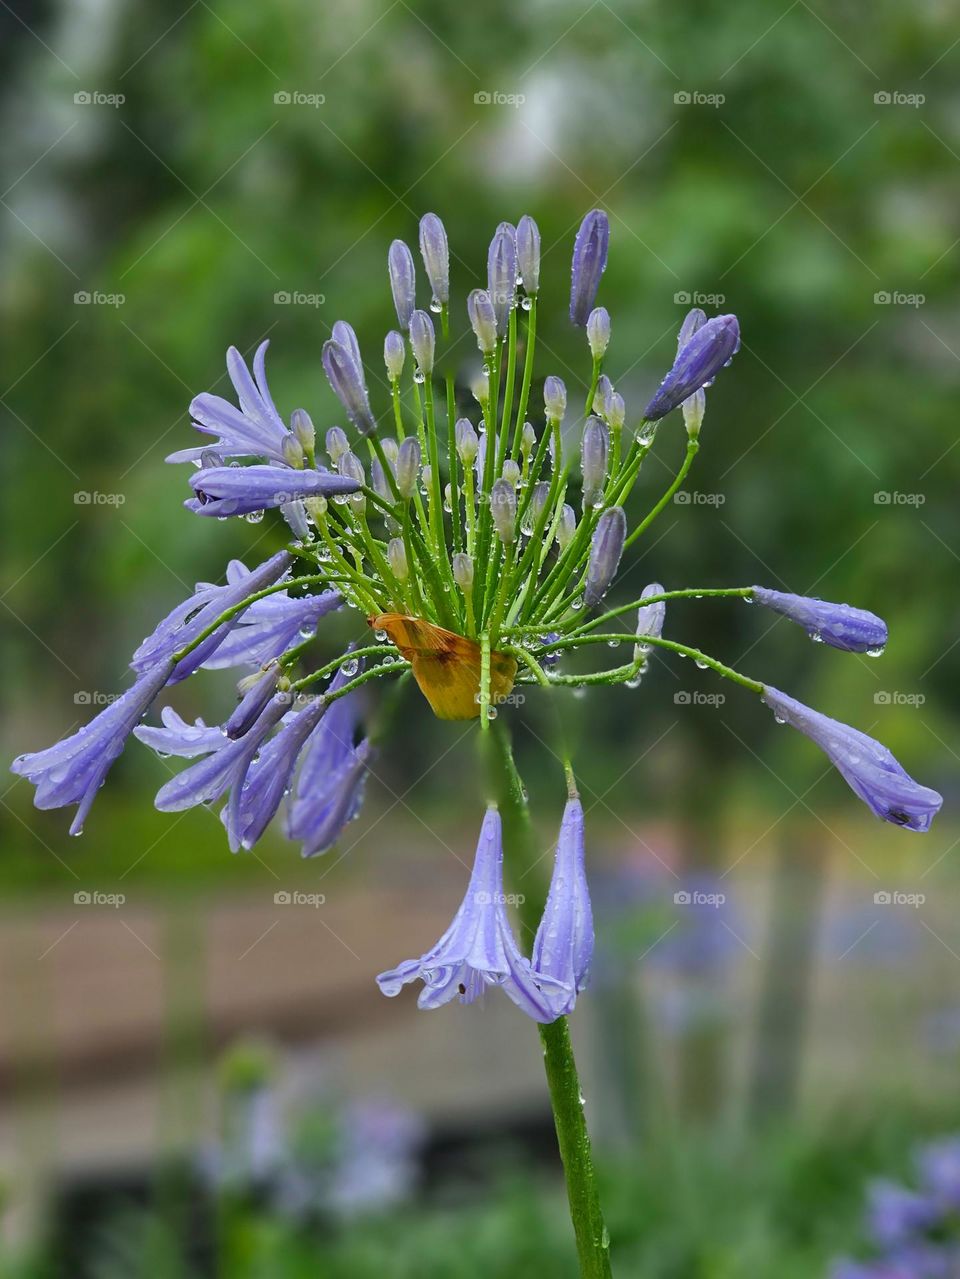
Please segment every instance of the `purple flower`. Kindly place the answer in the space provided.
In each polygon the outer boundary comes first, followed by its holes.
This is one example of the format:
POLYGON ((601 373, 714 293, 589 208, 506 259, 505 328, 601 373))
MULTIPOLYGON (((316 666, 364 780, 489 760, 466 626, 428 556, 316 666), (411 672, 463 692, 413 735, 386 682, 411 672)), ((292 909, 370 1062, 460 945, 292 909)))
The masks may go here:
POLYGON ((495 481, 490 491, 490 506, 491 516, 497 535, 504 544, 509 545, 516 540, 517 497, 515 488, 508 480, 501 478, 495 481))
POLYGON ((350 348, 333 339, 328 339, 322 347, 322 364, 331 387, 343 406, 351 422, 362 435, 368 435, 376 429, 363 376, 362 366, 350 348))
POLYGON ((361 382, 365 386, 362 357, 356 332, 348 322, 341 320, 336 320, 333 325, 331 331, 331 339, 336 342, 348 352, 355 366, 361 382))
POLYGON ((369 739, 364 739, 349 755, 335 782, 327 787, 321 800, 319 795, 312 797, 310 802, 300 809, 297 833, 291 837, 302 841, 301 855, 306 858, 325 853, 337 842, 346 826, 358 816, 362 804, 369 767, 374 754, 374 749, 369 739))
POLYGON ((501 340, 506 336, 509 317, 515 301, 518 266, 516 233, 511 224, 503 222, 498 227, 488 250, 488 292, 496 317, 497 333, 501 340))
POLYGON ((392 294, 400 328, 404 333, 408 330, 411 316, 416 304, 415 298, 416 284, 415 266, 411 251, 404 241, 397 239, 392 242, 388 254, 388 270, 392 294))
MULTIPOLYGON (((280 671, 274 662, 260 675, 249 676, 250 681, 237 706, 223 726, 224 735, 231 739, 242 737, 252 726, 276 691, 280 671)), ((247 682, 242 680, 241 687, 247 682)))
POLYGON ((884 1249, 892 1249, 916 1241, 936 1225, 940 1218, 939 1210, 930 1200, 891 1181, 878 1180, 869 1185, 867 1214, 870 1234, 875 1244, 884 1249))
POLYGON ((280 656, 290 647, 313 634, 319 621, 326 615, 342 606, 342 596, 334 589, 319 593, 294 597, 283 591, 279 591, 254 602, 236 619, 228 633, 204 665, 207 670, 246 666, 259 667, 280 656))
POLYGON ((433 212, 425 214, 421 219, 419 226, 419 241, 421 254, 433 294, 433 298, 437 304, 446 305, 449 300, 449 250, 446 232, 441 219, 433 212))
MULTIPOLYGON (((137 672, 143 673, 193 642, 223 613, 240 604, 249 596, 276 583, 284 576, 291 562, 291 556, 283 550, 249 572, 240 561, 233 561, 227 568, 227 585, 197 584, 194 595, 174 609, 137 648, 129 665, 137 672)), ((174 684, 187 677, 212 657, 244 614, 238 614, 202 641, 176 665, 169 681, 174 684)))
POLYGON ((917 1159, 923 1188, 944 1210, 955 1213, 960 1211, 960 1137, 950 1137, 927 1145, 920 1152, 917 1159))
POLYGON ((169 462, 198 461, 205 450, 212 447, 223 457, 262 457, 277 462, 284 462, 291 445, 297 445, 296 437, 286 428, 271 398, 265 375, 265 354, 269 343, 265 340, 258 348, 254 356, 252 377, 243 358, 234 346, 227 351, 227 369, 239 401, 239 409, 220 396, 204 393, 194 398, 190 407, 194 427, 203 434, 217 438, 214 444, 209 441, 203 445, 175 452, 165 459, 169 462))
POLYGON ((596 607, 607 590, 618 568, 626 536, 626 518, 622 507, 617 506, 605 510, 600 516, 593 534, 584 590, 584 602, 588 608, 596 607))
POLYGON ((763 692, 763 700, 771 709, 779 722, 789 724, 811 738, 825 753, 853 790, 879 818, 912 830, 925 833, 942 804, 942 796, 932 789, 922 786, 910 777, 887 748, 865 734, 808 707, 768 685, 763 692))
POLYGON ((583 808, 578 796, 570 799, 565 807, 545 910, 534 941, 531 962, 535 974, 552 978, 562 985, 564 993, 554 1004, 556 1016, 565 1015, 572 1011, 578 995, 585 986, 594 946, 593 920, 585 869, 583 808))
POLYGON ((526 294, 532 297, 538 293, 541 252, 541 239, 538 227, 533 218, 525 214, 517 224, 516 237, 518 268, 526 294))
POLYGON ((576 236, 572 264, 570 311, 571 323, 584 327, 593 308, 601 277, 606 267, 609 244, 609 222, 606 214, 600 210, 593 210, 584 218, 576 236))
POLYGON ((752 600, 801 625, 813 639, 843 650, 876 654, 885 646, 888 636, 887 626, 880 617, 870 612, 844 604, 837 604, 756 586, 752 588, 752 600))
POLYGON ((223 732, 219 726, 207 726, 200 717, 191 725, 184 720, 173 707, 166 706, 161 709, 162 728, 139 724, 133 731, 134 736, 152 749, 161 757, 175 756, 185 758, 192 758, 214 752, 226 743, 223 732))
POLYGON ((713 318, 702 325, 679 351, 674 364, 646 408, 644 418, 650 421, 660 419, 701 388, 710 385, 721 368, 728 364, 739 349, 740 342, 739 325, 736 316, 728 315, 713 318))
POLYGON ((34 805, 40 809, 52 809, 77 804, 78 808, 70 827, 70 835, 79 835, 96 795, 112 765, 122 752, 127 739, 168 680, 173 669, 173 658, 167 658, 139 676, 133 685, 102 711, 88 724, 50 748, 17 757, 11 766, 13 773, 25 777, 35 785, 34 805))
POLYGON ((582 494, 584 511, 595 507, 601 498, 606 481, 609 441, 609 432, 607 426, 600 418, 592 416, 587 419, 584 427, 581 444, 582 494))
POLYGON ((396 996, 404 985, 419 979, 425 984, 417 1003, 421 1009, 435 1009, 457 997, 464 1004, 473 1002, 490 986, 499 986, 532 1019, 547 1024, 558 1017, 553 1004, 565 994, 563 986, 551 978, 534 974, 529 961, 521 955, 506 914, 502 874, 502 828, 499 812, 491 806, 487 811, 480 834, 471 878, 464 898, 449 928, 432 948, 418 959, 411 959, 376 977, 382 993, 390 997, 396 996))
POLYGON ((221 517, 248 514, 282 506, 312 496, 328 497, 357 491, 357 483, 328 471, 310 470, 296 470, 279 466, 255 464, 250 466, 235 466, 200 468, 190 478, 190 484, 197 496, 183 503, 187 508, 200 515, 221 517))

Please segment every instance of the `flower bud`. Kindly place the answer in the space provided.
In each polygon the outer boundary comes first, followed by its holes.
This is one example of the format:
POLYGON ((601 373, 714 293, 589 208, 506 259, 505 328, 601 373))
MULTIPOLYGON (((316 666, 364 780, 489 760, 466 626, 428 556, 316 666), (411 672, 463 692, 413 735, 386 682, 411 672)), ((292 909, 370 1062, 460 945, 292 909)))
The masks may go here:
POLYGON ((429 491, 432 486, 433 471, 431 465, 429 463, 422 465, 421 472, 421 476, 424 488, 429 491))
POLYGON ((607 374, 601 374, 598 379, 592 406, 593 412, 606 418, 609 398, 614 392, 613 384, 607 374))
POLYGON ((602 307, 598 307, 591 312, 588 318, 586 328, 588 342, 594 361, 601 359, 605 353, 609 344, 611 328, 610 317, 606 309, 602 307))
POLYGON ((618 568, 624 547, 627 526, 625 514, 621 506, 606 509, 600 516, 592 539, 584 593, 584 601, 587 607, 596 607, 608 589, 618 568))
POLYGON ((420 467, 421 456, 420 445, 415 437, 410 436, 404 439, 399 446, 396 468, 396 480, 399 492, 404 499, 412 498, 416 490, 420 467))
POLYGON ((396 537, 390 540, 387 547, 387 558, 390 569, 399 582, 404 582, 409 576, 409 570, 405 546, 402 538, 396 537))
POLYGON ((305 409, 300 408, 293 411, 291 418, 291 429, 306 454, 312 455, 315 448, 315 429, 311 417, 305 409))
POLYGON ((469 321, 477 339, 478 346, 482 354, 489 356, 495 351, 497 340, 497 316, 489 294, 483 289, 475 289, 468 295, 467 306, 469 321))
POLYGON ((392 437, 385 437, 382 442, 382 448, 383 452, 395 470, 399 448, 397 441, 392 437))
POLYGON ((700 430, 705 412, 706 398, 704 390, 701 388, 682 402, 681 408, 686 431, 689 438, 693 441, 699 437, 700 430))
POLYGON ((721 368, 728 364, 739 349, 740 341, 738 320, 732 315, 714 317, 701 326, 679 352, 673 366, 647 406, 644 416, 647 420, 656 420, 664 416, 701 388, 709 386, 721 368))
POLYGON ((312 540, 304 502, 299 499, 280 505, 280 512, 294 536, 300 543, 306 543, 312 540))
MULTIPOLYGON (((661 600, 651 604, 641 604, 638 610, 635 632, 639 635, 648 635, 656 638, 661 636, 666 614, 666 602, 661 600)), ((641 600, 664 593, 664 587, 659 583, 655 582, 647 585, 641 593, 641 600)), ((634 646, 634 660, 638 661, 649 652, 651 646, 641 641, 634 646)))
POLYGON ((421 218, 419 226, 419 241, 421 254, 437 308, 449 302, 449 249, 445 229, 441 220, 437 215, 431 212, 426 214, 421 218))
POLYGON ((518 267, 526 294, 532 297, 538 293, 539 283, 541 244, 539 229, 533 218, 525 214, 520 220, 516 229, 516 238, 518 267))
POLYGON ((601 276, 606 267, 609 242, 609 223, 606 214, 599 210, 594 210, 586 215, 578 231, 575 243, 572 264, 570 315, 571 322, 581 327, 585 325, 594 304, 601 276))
POLYGON ((585 425, 581 445, 581 462, 583 485, 583 507, 585 511, 598 505, 601 499, 607 475, 608 446, 609 442, 607 426, 597 417, 589 417, 585 425))
POLYGON ((515 303, 518 268, 516 234, 511 224, 503 222, 498 227, 488 250, 488 291, 496 317, 497 332, 501 340, 506 336, 510 313, 515 303))
POLYGON ((678 332, 677 348, 678 354, 694 335, 707 321, 706 313, 701 309, 696 307, 690 310, 685 317, 678 332))
POLYGON ((470 383, 470 390, 478 404, 483 408, 488 405, 490 396, 490 388, 489 375, 486 370, 480 370, 472 379, 470 383))
POLYGON ((551 486, 549 482, 541 481, 536 484, 532 490, 530 502, 530 509, 533 525, 537 522, 545 508, 550 494, 551 486))
POLYGON ((472 590, 474 579, 474 562, 471 556, 461 551, 453 555, 452 562, 452 569, 455 582, 465 594, 472 590))
POLYGON ((467 418, 460 418, 455 425, 455 437, 457 454, 466 468, 476 459, 479 443, 477 433, 472 423, 467 418))
POLYGON ((545 379, 543 392, 544 396, 545 413, 548 421, 561 421, 565 415, 567 396, 565 385, 562 379, 551 375, 545 379))
POLYGON ((332 463, 336 466, 341 456, 350 450, 349 440, 342 428, 335 426, 328 429, 325 439, 326 449, 332 463))
POLYGON ((363 364, 358 341, 355 331, 347 321, 337 320, 332 327, 331 337, 349 352, 360 373, 361 380, 363 381, 363 364))
POLYGON ((618 393, 613 391, 606 402, 605 411, 608 424, 612 430, 619 431, 624 425, 626 412, 624 398, 618 393))
MULTIPOLYGON (((361 484, 366 484, 366 477, 363 465, 360 460, 352 451, 348 450, 339 459, 337 466, 338 471, 342 476, 356 481, 361 484)), ((356 510, 362 513, 366 508, 366 499, 362 493, 355 493, 350 496, 349 500, 356 510)))
POLYGON ((518 463, 512 459, 508 459, 503 463, 502 477, 516 489, 520 481, 522 472, 518 463))
POLYGON ((513 486, 506 480, 502 478, 495 481, 490 494, 491 516, 498 536, 505 545, 510 545, 515 541, 517 504, 516 494, 513 486))
POLYGON ((330 385, 341 402, 349 418, 363 436, 375 431, 375 423, 370 407, 361 368, 348 348, 332 338, 323 343, 322 363, 330 385))
POLYGON ((302 469, 304 464, 303 448, 294 435, 285 435, 282 441, 281 448, 284 460, 290 468, 302 469))
POLYGON ((395 330, 390 330, 384 339, 384 360, 390 382, 396 382, 401 376, 405 360, 405 343, 401 334, 395 330))
POLYGON ((537 438, 535 430, 532 424, 529 421, 524 423, 521 435, 520 448, 521 454, 526 460, 532 455, 537 443, 537 438))
POLYGON ((561 552, 565 551, 575 535, 577 524, 574 508, 566 503, 562 508, 561 515, 556 534, 556 540, 561 552))
POLYGON ((429 377, 433 372, 435 348, 435 333, 432 321, 428 313, 421 310, 415 310, 411 316, 410 329, 410 341, 418 366, 418 370, 424 379, 429 377))
POLYGON ((416 305, 415 298, 416 281, 414 261, 411 251, 404 241, 397 239, 392 242, 388 255, 388 271, 393 299, 399 324, 402 331, 408 331, 411 317, 416 305))
POLYGON ((371 474, 371 486, 380 498, 388 502, 393 502, 393 495, 381 463, 378 458, 373 457, 370 464, 371 474))

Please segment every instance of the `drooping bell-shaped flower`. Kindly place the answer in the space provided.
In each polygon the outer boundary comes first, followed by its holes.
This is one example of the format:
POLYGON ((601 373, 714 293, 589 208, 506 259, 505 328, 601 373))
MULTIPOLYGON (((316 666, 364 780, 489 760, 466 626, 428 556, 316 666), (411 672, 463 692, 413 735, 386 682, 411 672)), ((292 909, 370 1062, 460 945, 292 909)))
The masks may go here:
MULTIPOLYGON (((666 614, 666 601, 658 600, 653 603, 641 604, 638 609, 635 634, 657 638, 661 636, 666 614)), ((647 585, 641 593, 641 600, 664 594, 664 587, 659 583, 655 582, 647 585)), ((634 648, 634 660, 638 661, 649 652, 651 645, 638 641, 634 648)))
POLYGON ((530 215, 524 215, 517 224, 516 233, 518 268, 526 294, 531 297, 538 294, 541 252, 541 239, 538 226, 530 215))
POLYGON ((356 492, 356 482, 330 472, 311 469, 295 470, 261 464, 248 466, 230 466, 199 469, 191 476, 189 482, 197 497, 185 501, 184 505, 196 514, 218 518, 251 514, 284 506, 295 501, 317 496, 328 497, 356 492))
POLYGON ((198 461, 205 450, 212 447, 222 457, 256 457, 279 463, 285 462, 284 446, 290 435, 275 406, 269 391, 265 371, 265 356, 269 343, 265 340, 257 349, 253 359, 253 376, 236 347, 230 347, 227 354, 227 369, 239 402, 239 408, 218 395, 204 393, 194 398, 189 409, 194 427, 205 436, 216 437, 215 442, 209 439, 202 445, 175 452, 166 458, 167 462, 198 461))
POLYGON ((421 218, 419 226, 419 243, 421 253, 435 303, 439 305, 446 305, 449 301, 449 248, 445 228, 439 216, 431 212, 421 218))
POLYGON ((384 341, 384 361, 388 376, 391 382, 395 382, 400 378, 404 366, 406 349, 402 335, 395 330, 390 330, 387 334, 384 341))
POLYGON ((611 329, 610 317, 606 308, 596 307, 589 315, 586 326, 588 344, 594 361, 601 359, 605 353, 609 344, 611 329))
POLYGON ((595 607, 607 591, 618 569, 624 546, 627 530, 626 517, 622 507, 616 506, 607 509, 600 516, 593 534, 584 590, 584 603, 589 608, 595 607))
POLYGON ((531 964, 538 977, 551 977, 564 988, 564 994, 554 1005, 556 1016, 566 1015, 572 1011, 577 997, 586 983, 594 946, 594 932, 591 906, 585 870, 584 815, 580 797, 571 797, 565 807, 557 846, 553 871, 544 912, 533 945, 531 964))
POLYGON ((488 255, 488 292, 496 317, 497 333, 501 341, 506 336, 510 314, 515 302, 518 267, 516 233, 511 224, 504 222, 499 225, 490 245, 488 255))
POLYGON ((607 426, 598 417, 589 417, 585 425, 581 443, 581 462, 583 507, 585 511, 594 508, 602 496, 607 477, 609 441, 609 432, 607 426))
POLYGON ((36 788, 33 804, 39 809, 51 809, 77 804, 78 808, 70 827, 71 835, 79 835, 92 804, 112 765, 122 752, 126 741, 169 679, 173 669, 173 658, 169 657, 139 676, 133 685, 78 731, 49 748, 17 757, 11 766, 13 772, 28 779, 36 788))
POLYGON ((411 316, 410 327, 410 342, 417 362, 419 374, 425 379, 431 376, 434 364, 435 346, 435 332, 433 323, 428 313, 421 310, 415 310, 411 316))
POLYGON ((337 774, 335 783, 323 792, 314 795, 310 804, 301 810, 299 833, 290 836, 302 842, 301 855, 306 858, 324 854, 338 841, 347 825, 356 819, 362 806, 366 784, 375 751, 369 739, 365 739, 355 748, 350 751, 342 768, 337 774))
POLYGON ((370 406, 361 366, 355 359, 350 349, 334 339, 328 339, 322 347, 322 364, 331 387, 343 406, 350 420, 362 436, 370 435, 377 427, 370 406))
POLYGON ((752 599, 763 606, 786 617, 802 626, 812 639, 846 651, 876 654, 886 646, 888 631, 885 622, 872 612, 844 604, 839 604, 755 586, 752 590, 752 599))
POLYGON ((571 322, 581 327, 585 326, 594 305, 601 277, 606 267, 609 244, 609 222, 606 214, 600 210, 593 210, 586 215, 578 231, 575 242, 572 264, 570 315, 571 322))
POLYGON ((788 724, 802 732, 821 748, 852 789, 877 816, 886 821, 921 833, 928 830, 943 801, 939 793, 914 781, 885 746, 861 732, 810 708, 768 685, 761 695, 779 722, 788 724))
MULTIPOLYGON (((279 657, 291 647, 314 634, 321 619, 343 606, 343 597, 337 590, 331 589, 315 594, 291 595, 286 591, 278 591, 254 602, 239 615, 232 627, 212 654, 203 664, 206 669, 220 669, 247 666, 260 668, 279 657)), ((231 568, 228 572, 228 581, 235 570, 231 568)))
POLYGON ((739 325, 735 315, 724 315, 706 321, 681 348, 673 365, 645 410, 644 418, 651 421, 660 419, 698 390, 710 385, 722 367, 728 364, 739 349, 740 342, 739 325))
POLYGON ((392 242, 388 254, 388 271, 392 295, 400 328, 403 333, 407 333, 412 313, 415 308, 416 276, 413 255, 404 240, 397 239, 392 242))
POLYGON ((467 308, 469 321, 476 337, 479 349, 483 355, 490 356, 496 349, 498 332, 497 325, 497 313, 490 295, 486 290, 473 289, 467 297, 467 308))
POLYGON ((521 1010, 538 1022, 549 1023, 558 1017, 554 1005, 566 996, 563 985, 546 975, 538 977, 520 951, 507 917, 502 872, 503 851, 501 818, 496 808, 489 807, 484 819, 470 881, 464 898, 449 928, 432 949, 417 959, 411 959, 376 977, 382 993, 395 997, 406 984, 419 980, 424 984, 417 1003, 421 1009, 435 1009, 456 998, 463 1004, 474 1002, 490 986, 500 987, 521 1010))

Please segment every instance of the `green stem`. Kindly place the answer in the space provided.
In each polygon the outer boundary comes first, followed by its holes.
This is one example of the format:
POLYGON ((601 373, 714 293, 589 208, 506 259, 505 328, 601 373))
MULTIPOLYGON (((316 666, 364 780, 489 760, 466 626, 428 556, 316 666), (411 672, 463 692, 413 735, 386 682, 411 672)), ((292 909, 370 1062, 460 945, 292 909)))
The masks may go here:
MULTIPOLYGON (((571 1220, 573 1225, 581 1279, 611 1279, 608 1233, 603 1218, 579 1078, 566 1016, 539 1028, 550 1099, 565 1178, 571 1220)), ((480 735, 490 789, 498 803, 504 827, 504 845, 511 864, 513 883, 523 880, 525 892, 519 909, 525 932, 535 932, 542 914, 545 898, 544 886, 535 869, 540 857, 520 776, 515 765, 508 729, 499 721, 490 732, 480 735)))
POLYGON ((669 503, 684 481, 691 467, 699 447, 698 440, 692 439, 688 442, 685 458, 674 480, 660 500, 634 530, 626 540, 625 549, 635 542, 669 503))

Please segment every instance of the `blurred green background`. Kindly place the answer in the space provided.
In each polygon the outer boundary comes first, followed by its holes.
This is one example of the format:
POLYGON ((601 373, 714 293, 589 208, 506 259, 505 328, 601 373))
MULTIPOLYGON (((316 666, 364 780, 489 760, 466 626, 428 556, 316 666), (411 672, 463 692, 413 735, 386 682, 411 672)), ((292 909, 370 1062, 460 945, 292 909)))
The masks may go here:
MULTIPOLYGON (((711 393, 689 502, 669 506, 622 576, 624 601, 653 579, 669 586, 762 584, 862 604, 886 616, 893 637, 881 661, 812 647, 796 629, 738 605, 689 602, 669 609, 667 631, 885 740, 912 774, 945 792, 945 813, 923 841, 872 822, 807 741, 774 726, 767 710, 678 662, 657 660, 638 692, 600 690, 565 705, 584 794, 602 947, 596 990, 576 1016, 611 1211, 616 1273, 648 1277, 821 1275, 836 1252, 857 1251, 864 1178, 904 1167, 921 1137, 960 1125, 955 1079, 960 1033, 956 781, 960 671, 956 403, 960 382, 960 31, 952 7, 932 0, 912 6, 669 2, 455 6, 380 0, 328 5, 104 1, 1 6, 0 405, 3 456, 2 617, 5 759, 55 740, 121 684, 129 653, 158 617, 234 555, 260 560, 279 530, 196 520, 181 508, 187 473, 162 459, 192 442, 187 405, 199 390, 225 391, 223 352, 270 337, 270 386, 282 413, 305 404, 321 428, 341 418, 320 368, 319 347, 338 317, 358 329, 378 413, 385 410, 379 350, 392 316, 385 253, 429 209, 443 216, 451 241, 456 332, 497 222, 532 213, 544 236, 538 377, 562 375, 575 406, 587 387, 586 344, 565 318, 573 232, 598 204, 611 216, 611 255, 599 298, 614 318, 607 368, 635 417, 673 357, 676 329, 691 302, 740 316, 744 348, 711 393), (726 898, 695 918, 673 899, 694 884, 726 898), (922 894, 918 908, 878 904, 876 892, 922 894)), ((371 982, 379 968, 426 947, 458 898, 482 811, 471 737, 407 698, 401 741, 383 752, 363 815, 331 857, 306 867, 278 835, 231 859, 214 815, 156 815, 150 802, 166 768, 134 744, 115 769, 80 842, 67 840, 64 814, 33 811, 28 786, 8 782, 0 794, 3 1023, 0 1142, 11 1272, 119 1275, 443 1275, 573 1273, 533 1033, 508 1007, 417 1015, 411 998, 387 1005, 371 982), (247 1179, 198 1174, 204 1150, 231 1146, 222 1123, 235 1094, 295 1116, 323 1114, 307 1204, 329 1203, 351 1106, 376 1098, 418 1118, 402 1193, 315 1217, 247 1179), (273 894, 295 888, 327 896, 323 911, 278 909, 273 894), (233 1077, 249 1036, 273 1045, 250 1079, 233 1077), (123 907, 75 904, 76 893, 124 894, 123 907), (197 1211, 198 1176, 214 1207, 197 1211)), ((547 847, 564 793, 547 711, 532 695, 515 719, 521 763, 547 847)), ((656 501, 683 456, 681 425, 666 422, 634 504, 656 501)), ((216 720, 235 695, 222 673, 178 691, 178 708, 216 720)), ((266 1127, 292 1164, 283 1123, 245 1115, 240 1129, 266 1127)), ((479 363, 463 341, 463 387, 479 363)))

